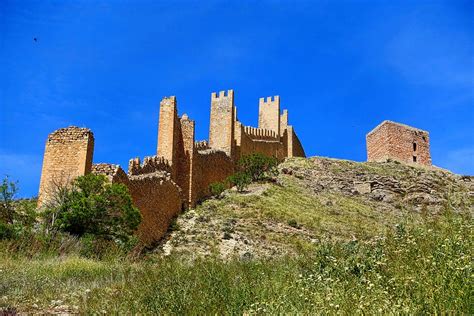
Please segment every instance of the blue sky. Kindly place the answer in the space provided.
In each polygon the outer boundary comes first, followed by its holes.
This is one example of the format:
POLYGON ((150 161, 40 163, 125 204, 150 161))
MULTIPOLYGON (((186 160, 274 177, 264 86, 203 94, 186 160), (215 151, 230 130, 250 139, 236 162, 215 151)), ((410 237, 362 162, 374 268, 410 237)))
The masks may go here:
POLYGON ((131 157, 153 155, 156 149, 159 100, 164 96, 177 95, 180 114, 186 113, 197 122, 197 140, 208 138, 210 93, 214 91, 234 89, 239 118, 244 124, 257 126, 258 97, 280 95, 282 107, 289 109, 290 124, 294 125, 308 155, 327 156, 362 161, 366 159, 365 134, 383 120, 388 119, 412 125, 430 131, 433 164, 464 174, 474 174, 474 1, 132 1, 2 1, 0 8, 0 175, 8 174, 19 182, 22 196, 37 195, 46 135, 56 129, 72 125, 90 127, 96 136, 94 162, 120 163, 125 169, 131 157))

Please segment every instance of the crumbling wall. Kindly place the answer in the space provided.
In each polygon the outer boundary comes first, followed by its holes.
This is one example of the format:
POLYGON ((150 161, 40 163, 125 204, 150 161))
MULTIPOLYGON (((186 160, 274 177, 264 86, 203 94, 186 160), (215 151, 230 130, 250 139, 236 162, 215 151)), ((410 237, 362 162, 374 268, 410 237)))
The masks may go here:
POLYGON ((142 216, 142 220, 138 228, 137 234, 141 242, 147 245, 152 244, 162 238, 166 232, 172 220, 183 209, 183 199, 182 192, 178 185, 172 180, 170 174, 165 171, 152 171, 148 173, 138 173, 134 175, 127 175, 119 165, 102 163, 100 164, 94 164, 92 168, 92 173, 105 175, 111 183, 121 183, 128 187, 134 206, 138 208, 142 216))
POLYGON ((193 170, 194 196, 195 201, 198 201, 210 195, 209 186, 211 183, 218 182, 222 182, 229 176, 234 173, 234 162, 224 151, 206 150, 204 151, 198 151, 194 159, 193 170))
POLYGON ((79 176, 85 175, 91 172, 94 144, 94 137, 90 129, 72 126, 59 129, 48 135, 45 148, 39 191, 38 202, 38 207, 41 207, 55 191, 58 187, 66 185, 72 180, 79 176))
POLYGON ((390 156, 390 151, 389 147, 390 147, 388 135, 389 135, 389 126, 385 124, 382 124, 372 131, 366 135, 367 157, 367 161, 386 161, 390 156))
POLYGON ((142 165, 139 157, 135 158, 129 160, 128 171, 128 175, 138 175, 156 172, 157 171, 163 171, 167 172, 171 174, 172 173, 172 169, 168 160, 163 157, 153 156, 148 156, 144 158, 143 164, 142 165))
POLYGON ((157 172, 157 173, 129 176, 129 180, 126 184, 132 197, 133 203, 140 211, 142 216, 142 220, 138 228, 138 235, 141 241, 146 244, 151 244, 161 239, 165 234, 171 222, 183 208, 183 199, 181 190, 177 184, 173 182, 168 174, 157 172))
POLYGON ((366 136, 368 161, 383 161, 389 158, 407 163, 414 163, 431 166, 431 159, 430 152, 429 133, 425 131, 406 125, 389 121, 384 121, 366 136))

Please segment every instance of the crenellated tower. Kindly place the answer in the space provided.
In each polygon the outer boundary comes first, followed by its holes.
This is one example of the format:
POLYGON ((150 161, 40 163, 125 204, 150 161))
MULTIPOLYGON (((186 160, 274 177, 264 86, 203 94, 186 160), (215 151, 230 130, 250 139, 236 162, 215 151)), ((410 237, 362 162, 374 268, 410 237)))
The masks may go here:
POLYGON ((262 98, 259 99, 259 117, 258 128, 265 129, 273 131, 278 135, 280 135, 280 100, 279 96, 272 97, 262 98))
POLYGON ((229 157, 233 157, 234 147, 234 130, 235 118, 234 95, 233 90, 228 90, 227 93, 224 91, 220 91, 218 96, 215 92, 212 93, 211 98, 210 130, 209 133, 209 144, 211 148, 224 151, 229 157))

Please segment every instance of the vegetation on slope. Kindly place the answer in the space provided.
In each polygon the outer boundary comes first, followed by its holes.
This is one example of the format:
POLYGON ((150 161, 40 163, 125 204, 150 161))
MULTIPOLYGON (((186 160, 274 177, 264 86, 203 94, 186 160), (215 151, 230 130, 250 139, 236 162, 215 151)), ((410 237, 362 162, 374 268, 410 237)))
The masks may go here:
POLYGON ((365 314, 396 313, 447 313, 452 312, 469 314, 474 313, 472 275, 473 263, 473 230, 471 218, 453 214, 446 214, 434 220, 425 217, 417 227, 400 225, 386 235, 366 243, 355 241, 321 242, 313 249, 297 256, 272 259, 222 261, 215 258, 205 258, 187 261, 178 256, 162 258, 150 255, 137 261, 115 257, 100 261, 84 258, 73 252, 61 257, 42 257, 37 255, 32 258, 3 249, 0 258, 0 306, 26 312, 77 312, 86 314, 103 312, 125 314, 227 314, 298 313, 305 314, 324 313, 365 314))
POLYGON ((46 239, 39 235, 22 234, 20 239, 0 240, 0 309, 31 313, 199 314, 266 314, 289 313, 297 314, 334 313, 350 314, 423 313, 474 313, 473 294, 473 194, 471 178, 462 177, 441 171, 420 169, 394 163, 381 164, 352 162, 318 158, 289 160, 279 166, 280 173, 271 182, 252 184, 243 194, 233 189, 182 214, 172 226, 172 230, 160 248, 139 255, 108 243, 98 250, 100 243, 91 248, 87 241, 61 232, 53 238, 46 239))

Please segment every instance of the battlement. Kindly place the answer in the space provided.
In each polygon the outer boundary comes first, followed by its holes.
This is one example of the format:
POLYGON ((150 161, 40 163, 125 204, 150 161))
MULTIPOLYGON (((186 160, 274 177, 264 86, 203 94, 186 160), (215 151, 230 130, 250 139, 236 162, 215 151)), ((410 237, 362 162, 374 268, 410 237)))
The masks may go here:
POLYGON ((216 182, 222 182, 236 171, 241 157, 257 153, 282 160, 287 157, 305 155, 300 143, 291 126, 288 126, 288 114, 286 110, 280 115, 280 96, 260 98, 258 127, 246 126, 238 121, 233 89, 212 93, 210 105, 209 140, 195 141, 195 121, 190 119, 187 114, 178 115, 177 97, 173 96, 165 97, 160 101, 159 108, 157 144, 155 156, 148 156, 143 159, 137 158, 130 159, 128 166, 128 175, 119 165, 106 163, 92 164, 94 137, 90 129, 73 126, 55 131, 49 135, 46 143, 39 195, 39 205, 48 200, 57 184, 67 184, 75 178, 90 173, 105 175, 111 183, 120 183, 128 188, 134 205, 140 210, 143 218, 138 230, 138 236, 145 243, 154 242, 162 238, 172 220, 184 208, 195 206, 198 201, 210 195, 209 185, 216 182))
POLYGON ((278 135, 280 135, 280 97, 278 96, 271 97, 263 98, 259 98, 259 122, 258 127, 262 129, 272 130, 278 135))
POLYGON ((274 131, 265 129, 257 128, 249 126, 244 126, 244 132, 252 139, 268 140, 279 141, 279 135, 277 135, 274 131))
POLYGON ((163 157, 155 156, 148 156, 144 158, 143 164, 140 163, 140 158, 134 158, 129 160, 128 171, 129 176, 140 175, 157 172, 158 171, 163 171, 171 173, 171 167, 169 161, 163 157))
POLYGON ((219 91, 219 93, 213 92, 211 94, 211 100, 217 100, 226 98, 230 98, 233 99, 234 95, 234 91, 232 90, 228 90, 226 91, 219 91))
POLYGON ((172 106, 176 105, 176 96, 170 96, 168 97, 162 97, 164 98, 160 101, 160 105, 167 106, 172 106))
POLYGON ((278 105, 280 101, 280 97, 278 95, 276 96, 271 96, 265 97, 267 98, 261 97, 259 100, 259 105, 272 105, 274 103, 278 103, 278 105))
POLYGON ((202 140, 200 141, 196 141, 194 144, 194 148, 197 150, 205 150, 210 149, 209 144, 207 140, 202 140))

